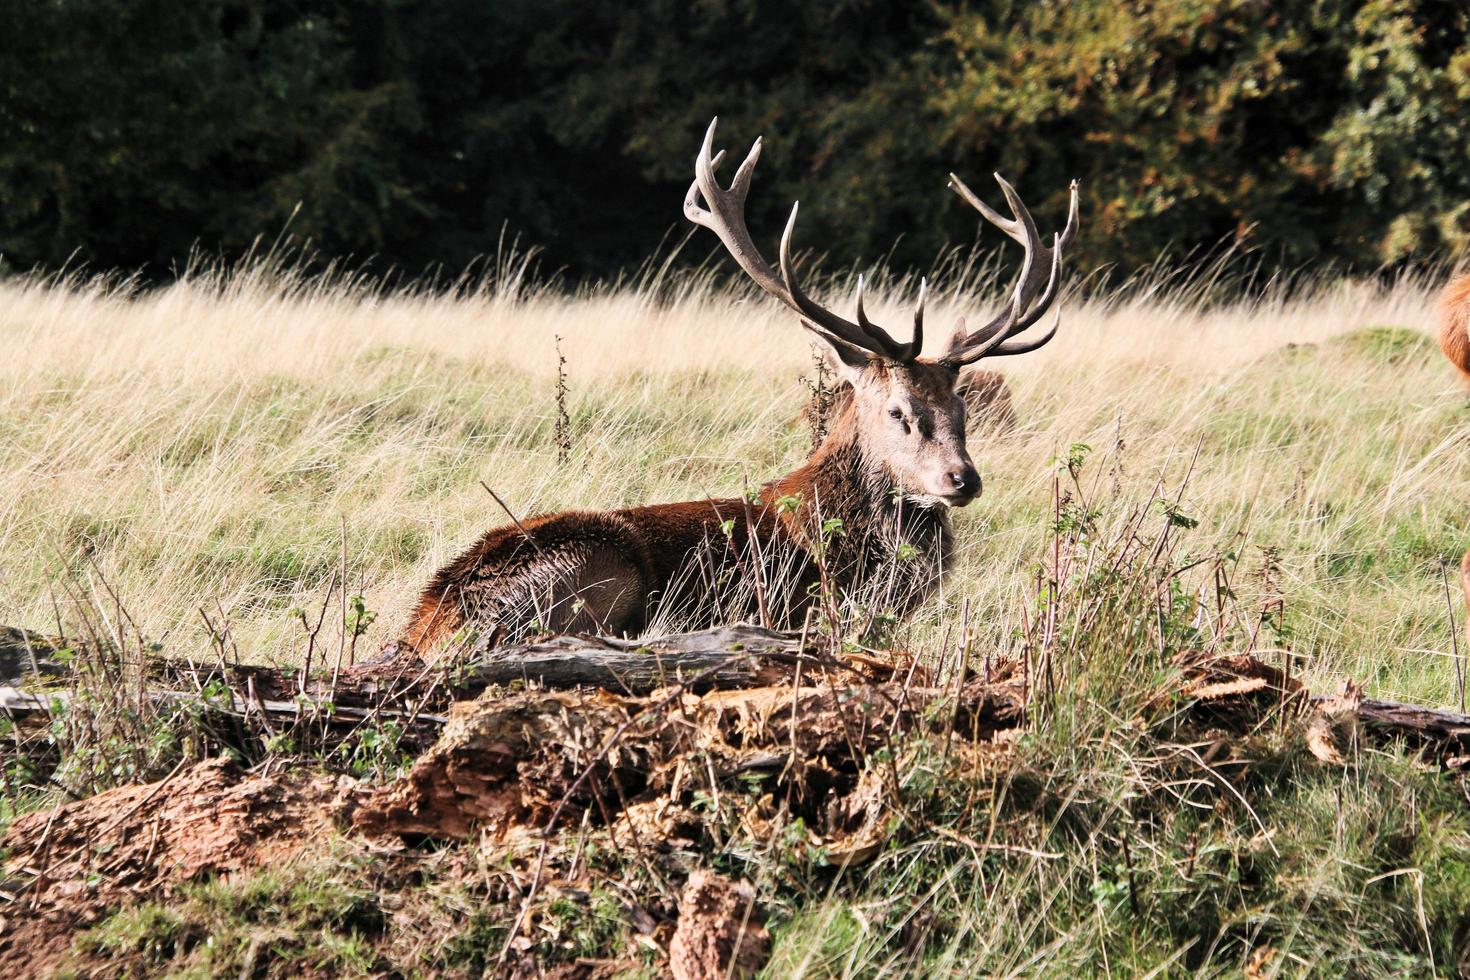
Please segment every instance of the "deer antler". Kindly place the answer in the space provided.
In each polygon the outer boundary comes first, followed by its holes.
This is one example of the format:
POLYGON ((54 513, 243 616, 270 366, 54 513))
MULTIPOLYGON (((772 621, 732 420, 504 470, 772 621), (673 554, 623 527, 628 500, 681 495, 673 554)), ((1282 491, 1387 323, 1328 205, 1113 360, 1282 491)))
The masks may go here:
POLYGON ((1076 180, 1071 183, 1068 221, 1062 233, 1054 236, 1050 249, 1044 245, 1031 214, 1013 187, 999 175, 994 175, 1015 217, 1007 219, 992 209, 968 188, 958 176, 950 174, 949 186, 987 220, 1023 246, 1025 254, 1012 296, 1005 309, 987 325, 956 339, 943 360, 957 367, 972 363, 983 357, 1024 353, 1041 347, 1054 337, 1060 321, 1059 315, 1045 334, 1028 341, 1009 340, 1037 323, 1054 300, 1060 276, 1062 252, 1075 236, 1078 217, 1078 185, 1076 180))
POLYGON ((800 202, 794 204, 779 245, 780 274, 766 262, 755 245, 745 224, 744 207, 754 168, 763 145, 758 137, 727 189, 721 188, 714 173, 724 156, 724 151, 712 152, 717 116, 709 125, 695 165, 695 177, 684 202, 685 214, 692 222, 713 230, 742 269, 759 287, 802 315, 804 325, 840 348, 900 361, 915 360, 922 346, 922 323, 927 284, 921 284, 913 337, 908 343, 895 340, 886 330, 868 320, 862 307, 862 280, 858 286, 856 322, 845 319, 811 300, 799 287, 791 255, 791 244, 800 202), (699 206, 701 196, 707 207, 699 206))

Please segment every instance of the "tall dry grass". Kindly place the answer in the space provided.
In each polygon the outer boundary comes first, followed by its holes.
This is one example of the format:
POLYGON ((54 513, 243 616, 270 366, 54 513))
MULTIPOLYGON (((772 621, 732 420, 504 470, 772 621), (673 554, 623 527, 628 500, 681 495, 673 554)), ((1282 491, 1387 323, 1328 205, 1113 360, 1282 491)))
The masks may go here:
MULTIPOLYGON (((707 276, 656 276, 568 295, 529 286, 524 265, 503 263, 495 277, 453 289, 386 288, 340 276, 308 278, 267 260, 232 272, 199 272, 151 293, 100 278, 11 279, 0 284, 0 621, 42 629, 67 615, 58 580, 117 591, 138 630, 177 653, 208 644, 200 608, 224 611, 241 652, 251 660, 291 660, 301 648, 298 608, 318 605, 345 557, 350 589, 379 614, 362 645, 386 640, 430 571, 504 516, 480 486, 483 479, 519 514, 731 494, 797 464, 808 438, 796 422, 811 354, 791 315, 749 292, 724 289, 707 276), (557 335, 569 365, 572 458, 559 466, 553 440, 557 335)), ((1193 547, 1238 555, 1242 589, 1274 548, 1292 645, 1315 678, 1355 675, 1380 694, 1453 701, 1452 641, 1438 563, 1470 544, 1467 400, 1427 339, 1430 285, 1410 278, 1389 287, 1345 280, 1285 282, 1233 301, 1214 297, 1220 269, 1184 276, 1163 269, 1118 291, 1093 286, 1065 300, 1061 336, 1042 352, 1003 361, 1023 424, 1016 435, 971 440, 987 490, 957 517, 959 561, 942 594, 913 624, 920 638, 942 629, 967 602, 973 623, 992 643, 1007 643, 1048 530, 1055 461, 1078 442, 1094 447, 1085 478, 1120 501, 1141 498, 1157 479, 1186 486, 1180 509, 1200 521, 1193 547)), ((950 262, 929 307, 931 325, 993 309, 988 267, 950 262)), ((874 318, 906 319, 913 283, 903 279, 878 290, 874 318)), ((830 300, 845 309, 843 281, 830 300)))

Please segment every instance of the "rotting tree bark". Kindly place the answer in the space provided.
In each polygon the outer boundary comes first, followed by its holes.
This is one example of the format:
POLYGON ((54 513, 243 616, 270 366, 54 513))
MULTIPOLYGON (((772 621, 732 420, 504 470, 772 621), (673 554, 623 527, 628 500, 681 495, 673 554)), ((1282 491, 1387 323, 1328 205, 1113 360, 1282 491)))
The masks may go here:
POLYGON ((1025 716, 1026 685, 1018 675, 972 680, 955 691, 905 683, 906 673, 894 670, 887 677, 852 683, 841 675, 743 689, 637 697, 586 691, 523 690, 456 704, 441 739, 402 778, 373 792, 354 817, 355 827, 368 834, 457 839, 477 828, 499 834, 513 827, 573 822, 588 808, 604 818, 651 804, 680 808, 693 790, 703 787, 713 798, 760 773, 774 796, 800 798, 806 824, 843 855, 875 852, 881 841, 882 802, 899 783, 895 772, 869 763, 883 749, 891 763, 894 740, 911 731, 952 732, 967 742, 986 742, 1021 725, 1025 716))
POLYGON ((1258 717, 1271 710, 1290 704, 1338 714, 1349 707, 1352 725, 1368 738, 1382 742, 1399 742, 1437 757, 1448 767, 1459 770, 1470 768, 1470 715, 1446 709, 1361 697, 1359 685, 1349 685, 1353 692, 1350 705, 1343 704, 1343 695, 1312 694, 1279 668, 1246 654, 1208 656, 1190 650, 1175 657, 1174 664, 1184 675, 1178 694, 1197 701, 1205 711, 1220 707, 1230 713, 1245 705, 1249 714, 1258 717))
POLYGON ((31 676, 63 673, 65 668, 54 662, 54 655, 60 647, 59 641, 34 632, 14 627, 0 626, 0 685, 17 684, 31 676))
POLYGON ((799 635, 742 624, 642 640, 576 636, 556 636, 543 641, 497 648, 482 640, 456 670, 456 689, 475 694, 489 686, 532 680, 548 688, 600 687, 634 695, 682 682, 696 690, 745 687, 786 675, 804 653, 799 635))
MULTIPOLYGON (((483 640, 449 663, 428 665, 411 656, 399 656, 302 679, 299 670, 245 665, 191 665, 161 657, 149 658, 143 665, 154 699, 164 701, 196 698, 201 677, 224 677, 233 695, 211 704, 218 710, 243 717, 254 715, 273 722, 289 722, 329 702, 333 710, 321 717, 328 725, 355 726, 369 720, 397 719, 431 734, 444 724, 450 704, 476 696, 489 687, 527 683, 551 689, 598 688, 636 697, 662 687, 683 683, 690 691, 751 688, 788 678, 800 663, 811 669, 821 665, 812 643, 804 650, 799 636, 743 623, 706 630, 637 640, 587 636, 563 636, 497 648, 483 640)), ((1470 714, 1364 697, 1358 712, 1365 734, 1381 740, 1399 739, 1433 752, 1460 768, 1470 765, 1470 714)), ((67 693, 44 689, 45 682, 66 672, 52 657, 61 642, 21 629, 0 627, 0 716, 20 717, 49 711, 53 700, 67 693)), ((1208 673, 1230 688, 1254 680, 1263 687, 1280 685, 1274 669, 1242 655, 1191 665, 1188 669, 1208 673)), ((1328 695, 1306 695, 1311 703, 1326 702, 1328 695)))

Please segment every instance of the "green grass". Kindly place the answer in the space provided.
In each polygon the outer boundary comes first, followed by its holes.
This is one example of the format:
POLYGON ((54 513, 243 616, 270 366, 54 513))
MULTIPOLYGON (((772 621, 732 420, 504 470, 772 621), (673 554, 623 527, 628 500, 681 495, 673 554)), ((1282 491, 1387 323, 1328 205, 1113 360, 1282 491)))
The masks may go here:
POLYGON ((382 963, 370 940, 382 935, 388 915, 372 885, 362 877, 360 868, 325 863, 308 868, 267 871, 235 881, 187 885, 168 903, 146 902, 123 909, 79 936, 73 947, 88 976, 100 967, 109 975, 198 977, 235 976, 368 975, 382 963))
POLYGON ((1155 746, 1104 744, 1059 760, 1066 746, 1038 743, 1019 754, 1010 783, 990 788, 983 820, 953 809, 935 816, 984 840, 993 814, 1000 843, 1025 842, 1047 857, 972 853, 951 843, 926 841, 896 847, 848 894, 802 909, 781 927, 770 976, 790 975, 802 963, 811 975, 948 974, 978 969, 989 975, 1088 976, 1196 975, 1237 977, 1255 950, 1274 948, 1280 975, 1378 976, 1452 974, 1465 943, 1470 825, 1456 787, 1395 757, 1370 755, 1350 774, 1322 769, 1300 754, 1273 754, 1270 741, 1250 746, 1250 768, 1232 781, 1251 808, 1197 785, 1172 793, 1139 793, 1138 763, 1156 753, 1155 746))

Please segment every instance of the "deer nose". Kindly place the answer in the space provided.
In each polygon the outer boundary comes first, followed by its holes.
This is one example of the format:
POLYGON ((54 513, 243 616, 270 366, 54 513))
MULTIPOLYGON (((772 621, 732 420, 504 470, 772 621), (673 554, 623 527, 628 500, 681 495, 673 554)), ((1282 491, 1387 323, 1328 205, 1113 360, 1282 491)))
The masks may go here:
POLYGON ((981 489, 981 479, 976 469, 972 466, 967 466, 949 471, 947 475, 957 494, 962 494, 966 496, 975 496, 981 489))

